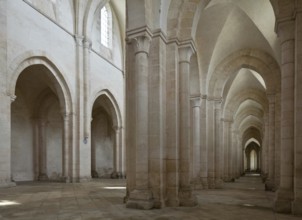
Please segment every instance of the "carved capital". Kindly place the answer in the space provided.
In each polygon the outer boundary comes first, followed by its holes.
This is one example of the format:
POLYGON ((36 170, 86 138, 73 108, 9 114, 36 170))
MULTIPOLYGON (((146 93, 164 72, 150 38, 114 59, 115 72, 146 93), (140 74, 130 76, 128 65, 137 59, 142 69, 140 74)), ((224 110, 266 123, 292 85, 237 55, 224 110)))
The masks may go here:
POLYGON ((198 107, 202 106, 201 105, 201 98, 199 97, 191 97, 191 101, 192 105, 193 108, 198 107))
POLYGON ((83 46, 83 43, 84 37, 79 35, 75 35, 74 37, 76 42, 76 45, 81 46, 83 46))
POLYGON ((121 126, 113 126, 112 129, 116 132, 120 132, 122 128, 121 126))
POLYGON ((289 20, 279 21, 277 24, 277 32, 279 36, 281 44, 282 44, 287 41, 292 40, 294 40, 295 36, 295 21, 291 19, 287 19, 289 20))
POLYGON ((227 123, 233 123, 233 120, 229 118, 221 118, 221 121, 227 123))
POLYGON ((67 121, 71 120, 72 113, 68 112, 63 112, 62 114, 64 122, 65 121, 67 121))
POLYGON ((141 35, 143 36, 138 36, 132 39, 132 41, 134 48, 135 54, 142 53, 146 53, 148 56, 150 47, 151 39, 148 35, 141 35))
POLYGON ((207 100, 207 95, 206 94, 202 94, 201 97, 201 99, 206 100, 207 100))
POLYGON ((83 40, 83 44, 84 48, 88 48, 86 49, 91 50, 92 46, 92 41, 90 39, 86 38, 83 40))

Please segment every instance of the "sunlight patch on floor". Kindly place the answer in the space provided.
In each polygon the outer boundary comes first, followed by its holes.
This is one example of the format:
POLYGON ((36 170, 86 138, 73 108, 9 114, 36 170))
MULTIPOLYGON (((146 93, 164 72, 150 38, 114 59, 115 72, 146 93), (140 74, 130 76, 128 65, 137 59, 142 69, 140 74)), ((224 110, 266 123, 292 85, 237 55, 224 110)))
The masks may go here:
POLYGON ((126 187, 120 186, 112 186, 108 187, 102 187, 105 189, 126 189, 126 187))
POLYGON ((19 205, 21 204, 19 203, 14 201, 4 200, 0 200, 0 207, 3 206, 19 205))

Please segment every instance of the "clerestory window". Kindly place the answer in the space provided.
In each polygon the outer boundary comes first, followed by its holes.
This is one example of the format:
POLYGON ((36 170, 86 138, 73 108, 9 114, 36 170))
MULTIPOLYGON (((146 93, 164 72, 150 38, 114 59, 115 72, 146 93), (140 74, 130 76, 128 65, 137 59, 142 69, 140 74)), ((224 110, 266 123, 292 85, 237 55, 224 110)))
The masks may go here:
POLYGON ((111 47, 112 25, 112 18, 110 8, 108 4, 102 8, 101 11, 100 15, 101 25, 101 44, 106 47, 109 48, 111 47))

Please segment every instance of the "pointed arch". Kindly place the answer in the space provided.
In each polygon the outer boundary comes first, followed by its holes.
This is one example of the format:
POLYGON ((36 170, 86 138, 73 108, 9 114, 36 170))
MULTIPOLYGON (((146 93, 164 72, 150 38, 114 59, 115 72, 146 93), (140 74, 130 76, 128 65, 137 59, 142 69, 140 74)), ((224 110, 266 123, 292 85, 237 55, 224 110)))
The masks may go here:
POLYGON ((273 94, 279 92, 281 88, 281 73, 280 68, 276 60, 267 53, 259 50, 253 49, 244 49, 233 53, 221 62, 216 68, 209 76, 207 85, 208 95, 216 97, 221 97, 223 93, 223 89, 226 82, 228 78, 239 71, 239 69, 244 68, 252 69, 261 75, 267 87, 267 92, 273 94))
POLYGON ((8 70, 9 74, 8 73, 7 86, 8 84, 7 90, 7 94, 12 97, 15 97, 15 93, 16 85, 18 79, 21 73, 28 67, 35 65, 41 65, 48 69, 50 73, 50 77, 58 95, 60 104, 62 109, 61 109, 65 114, 69 114, 73 112, 72 102, 72 98, 70 88, 64 77, 65 74, 62 73, 65 72, 51 61, 53 60, 45 51, 30 51, 32 52, 27 52, 19 56, 13 61, 8 70))
POLYGON ((109 100, 108 105, 108 109, 106 109, 110 112, 111 116, 115 116, 115 118, 113 118, 114 126, 118 126, 121 127, 122 125, 122 115, 118 104, 115 98, 109 90, 105 89, 94 94, 90 104, 90 111, 92 115, 92 113, 93 107, 98 98, 103 97, 105 97, 109 100))

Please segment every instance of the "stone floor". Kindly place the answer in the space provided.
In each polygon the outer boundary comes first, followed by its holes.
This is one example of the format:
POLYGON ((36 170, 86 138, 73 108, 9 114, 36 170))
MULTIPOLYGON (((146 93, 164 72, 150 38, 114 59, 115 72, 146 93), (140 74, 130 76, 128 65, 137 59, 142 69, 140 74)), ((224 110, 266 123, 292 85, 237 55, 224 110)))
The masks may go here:
POLYGON ((150 219, 163 220, 179 220, 183 219, 188 220, 206 219, 213 220, 217 219, 228 220, 279 220, 302 219, 302 217, 276 214, 271 209, 273 196, 273 192, 264 192, 264 187, 259 177, 242 177, 234 183, 226 183, 224 189, 218 190, 205 190, 196 192, 199 202, 198 206, 190 208, 167 208, 147 211, 127 209, 123 203, 123 198, 125 194, 125 180, 96 180, 92 182, 76 184, 48 183, 39 182, 18 184, 18 186, 12 188, 0 189, 0 219, 39 220, 61 220, 65 219, 72 220, 95 219, 119 219, 146 220, 150 219))

